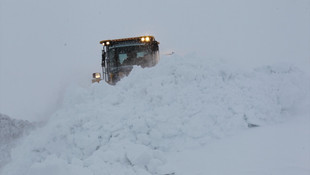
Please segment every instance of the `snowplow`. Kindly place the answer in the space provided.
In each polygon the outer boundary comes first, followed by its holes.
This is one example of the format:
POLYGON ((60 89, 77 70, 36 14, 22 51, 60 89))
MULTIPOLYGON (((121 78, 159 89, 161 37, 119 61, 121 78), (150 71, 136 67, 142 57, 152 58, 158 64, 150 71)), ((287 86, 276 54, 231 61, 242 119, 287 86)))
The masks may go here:
POLYGON ((155 66, 159 60, 159 42, 155 40, 154 36, 142 36, 138 37, 107 40, 103 40, 99 42, 103 46, 102 53, 101 65, 102 69, 102 77, 100 73, 93 73, 93 77, 92 82, 94 83, 103 80, 109 84, 114 85, 123 78, 129 75, 132 70, 134 66, 141 66, 142 68, 155 66))

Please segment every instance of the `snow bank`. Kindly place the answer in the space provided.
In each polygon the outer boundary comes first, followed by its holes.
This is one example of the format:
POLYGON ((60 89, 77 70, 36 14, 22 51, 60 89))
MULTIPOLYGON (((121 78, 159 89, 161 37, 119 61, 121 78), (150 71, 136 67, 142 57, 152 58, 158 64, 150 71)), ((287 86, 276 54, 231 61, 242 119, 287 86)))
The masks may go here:
POLYGON ((2 166, 10 160, 10 152, 11 148, 15 146, 17 141, 19 138, 28 134, 31 129, 35 128, 33 124, 27 121, 21 120, 12 119, 8 116, 0 113, 0 168, 1 170, 2 166))
POLYGON ((195 148, 199 148, 217 139, 226 137, 247 129, 252 124, 264 126, 284 121, 309 103, 309 93, 310 85, 303 73, 296 68, 289 65, 282 65, 261 67, 254 70, 244 70, 228 65, 224 62, 212 60, 205 58, 172 56, 174 57, 164 57, 156 67, 147 69, 135 68, 130 75, 114 86, 110 86, 104 83, 94 84, 87 89, 75 87, 69 88, 64 99, 63 107, 55 113, 47 125, 43 128, 27 137, 21 145, 12 151, 12 161, 1 171, 6 175, 17 175, 22 173, 30 175, 43 174, 60 174, 73 175, 132 174, 139 175, 172 173, 172 170, 160 168, 168 162, 164 154, 195 148))

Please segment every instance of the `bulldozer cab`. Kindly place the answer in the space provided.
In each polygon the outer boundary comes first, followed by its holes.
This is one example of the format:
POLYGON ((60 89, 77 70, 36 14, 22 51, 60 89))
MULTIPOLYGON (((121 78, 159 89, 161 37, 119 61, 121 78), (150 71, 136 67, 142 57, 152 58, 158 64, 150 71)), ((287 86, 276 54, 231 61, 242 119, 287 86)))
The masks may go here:
MULTIPOLYGON (((142 68, 155 66, 159 60, 159 48, 158 46, 159 42, 157 42, 153 36, 142 36, 140 37, 129 38, 110 40, 104 40, 99 43, 103 45, 102 54, 102 59, 101 63, 103 76, 102 77, 108 84, 114 85, 124 77, 129 75, 134 66, 141 66, 142 68)), ((97 76, 94 74, 93 82, 97 82, 101 80, 101 76, 97 76)))

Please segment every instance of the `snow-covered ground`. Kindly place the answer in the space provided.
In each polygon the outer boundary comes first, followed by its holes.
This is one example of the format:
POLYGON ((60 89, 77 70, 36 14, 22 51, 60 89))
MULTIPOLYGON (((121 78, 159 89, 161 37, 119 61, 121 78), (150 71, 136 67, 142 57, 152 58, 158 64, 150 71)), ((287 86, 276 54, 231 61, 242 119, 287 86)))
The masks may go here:
POLYGON ((62 107, 56 111, 45 126, 37 129, 28 136, 23 138, 20 144, 12 150, 11 157, 12 161, 1 170, 2 175, 43 175, 101 175, 126 174, 130 175, 169 174, 199 174, 309 174, 310 155, 309 124, 309 112, 308 108, 310 103, 309 92, 310 86, 309 77, 297 68, 288 64, 280 64, 258 67, 254 69, 244 69, 232 66, 226 62, 203 57, 187 56, 175 56, 163 57, 156 67, 147 69, 135 68, 129 76, 125 78, 115 86, 110 86, 104 83, 94 84, 87 88, 83 88, 74 86, 67 89, 62 107), (253 128, 249 127, 250 124, 260 125, 253 128))
POLYGON ((280 124, 266 127, 262 127, 253 129, 223 140, 217 141, 199 149, 195 150, 191 150, 169 153, 167 156, 167 161, 166 168, 175 172, 180 175, 189 175, 187 174, 198 175, 212 174, 221 175, 235 174, 242 175, 290 175, 294 174, 303 175, 308 175, 310 172, 310 127, 309 129, 310 123, 309 117, 305 118, 296 118, 284 124, 280 124))
POLYGON ((10 154, 11 148, 15 146, 18 142, 19 138, 20 138, 26 135, 30 132, 30 130, 34 129, 34 124, 27 121, 21 120, 12 119, 8 116, 0 113, 0 169, 8 162, 10 161, 10 154))

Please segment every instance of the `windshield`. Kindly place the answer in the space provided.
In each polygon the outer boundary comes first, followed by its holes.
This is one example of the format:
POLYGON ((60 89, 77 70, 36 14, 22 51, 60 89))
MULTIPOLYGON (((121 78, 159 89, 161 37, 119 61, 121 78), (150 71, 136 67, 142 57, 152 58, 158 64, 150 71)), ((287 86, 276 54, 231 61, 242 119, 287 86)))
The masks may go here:
POLYGON ((132 65, 138 65, 138 62, 136 62, 140 59, 144 59, 148 56, 152 54, 152 52, 150 46, 146 45, 137 45, 135 46, 117 47, 113 47, 109 49, 108 54, 110 61, 111 64, 109 65, 112 67, 116 67, 132 65))

